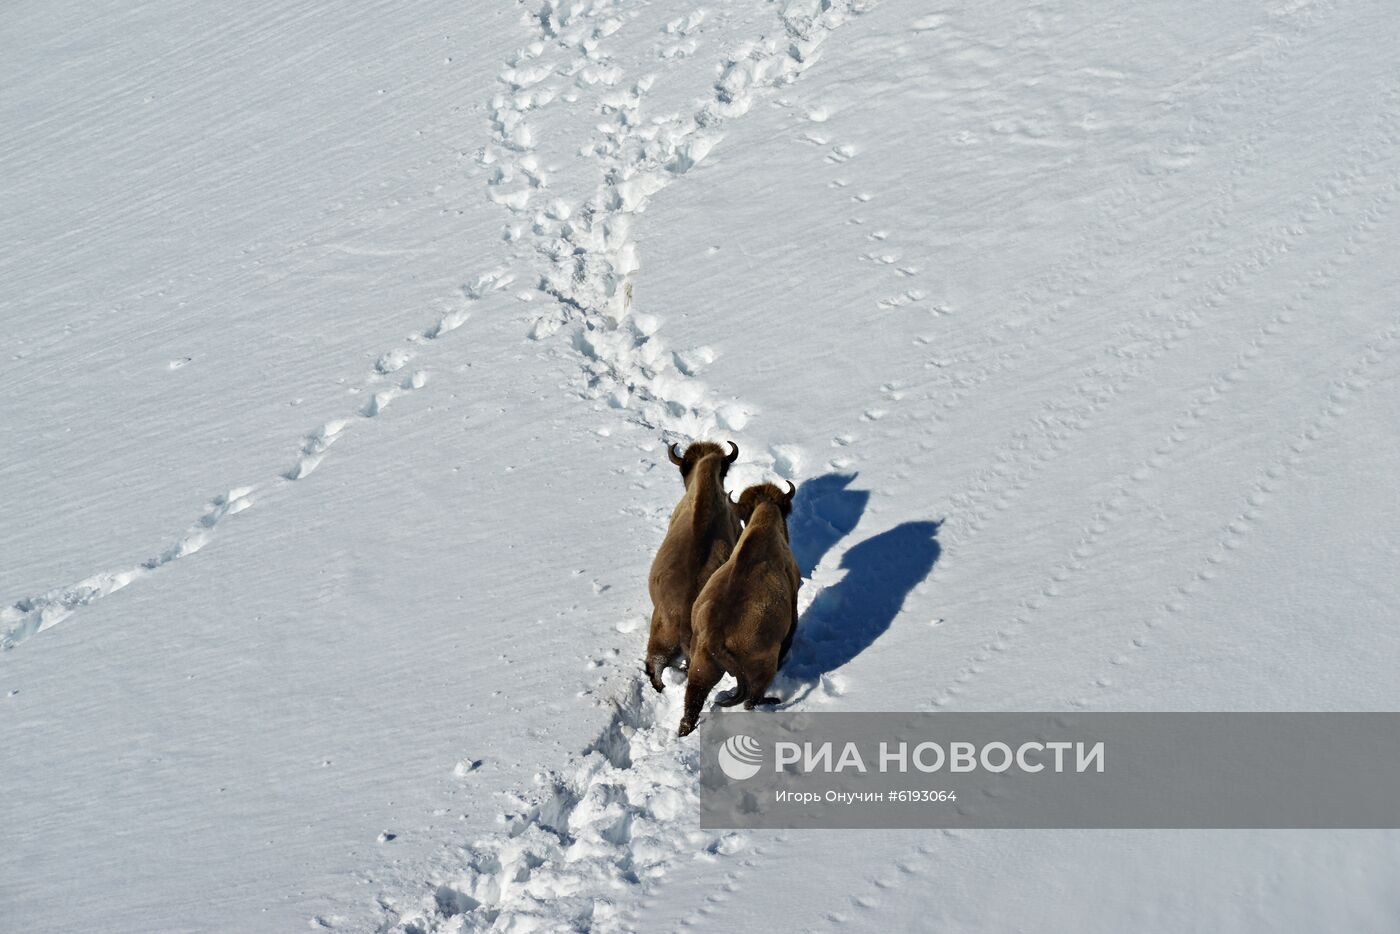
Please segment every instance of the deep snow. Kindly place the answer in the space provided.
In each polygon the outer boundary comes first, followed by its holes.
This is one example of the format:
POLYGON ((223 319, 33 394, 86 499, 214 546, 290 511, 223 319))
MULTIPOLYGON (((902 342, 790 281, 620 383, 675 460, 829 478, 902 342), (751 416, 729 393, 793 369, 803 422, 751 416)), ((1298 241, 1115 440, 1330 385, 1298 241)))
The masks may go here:
POLYGON ((1392 930, 1400 848, 1391 832, 952 832, 700 833, 694 815, 696 745, 674 739, 679 691, 655 698, 638 678, 648 614, 644 574, 680 488, 662 442, 733 437, 743 452, 731 486, 779 476, 801 484, 792 535, 804 573, 802 633, 779 689, 806 709, 1394 709, 1399 505, 1386 479, 1400 452, 1400 320, 1393 305, 1400 170, 1399 16, 1384 2, 919 4, 905 0, 530 3, 473 10, 432 0, 358 8, 257 2, 227 11, 156 0, 138 7, 21 3, 0 40, 0 313, 11 380, 0 405, 0 635, 0 928, 7 930, 724 930, 1392 930))

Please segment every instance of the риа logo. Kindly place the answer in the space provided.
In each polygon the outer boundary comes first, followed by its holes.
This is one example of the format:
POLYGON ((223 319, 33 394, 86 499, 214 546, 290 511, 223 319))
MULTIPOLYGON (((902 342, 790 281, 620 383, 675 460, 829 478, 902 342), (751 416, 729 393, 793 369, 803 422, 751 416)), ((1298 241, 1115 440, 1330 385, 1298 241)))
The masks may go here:
POLYGON ((729 779, 739 781, 751 778, 760 771, 763 758, 761 745, 757 740, 747 734, 737 734, 728 738, 719 749, 718 760, 721 769, 729 779))

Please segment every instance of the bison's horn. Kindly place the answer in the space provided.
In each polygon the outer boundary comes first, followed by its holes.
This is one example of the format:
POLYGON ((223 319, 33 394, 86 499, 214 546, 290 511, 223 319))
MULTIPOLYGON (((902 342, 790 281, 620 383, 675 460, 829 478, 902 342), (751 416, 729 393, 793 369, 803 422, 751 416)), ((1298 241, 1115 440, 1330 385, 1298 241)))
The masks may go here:
POLYGON ((790 480, 786 481, 789 488, 786 497, 788 503, 791 503, 796 493, 796 487, 790 480))
POLYGON ((731 453, 725 457, 725 462, 731 464, 736 461, 739 455, 739 450, 737 446, 732 440, 728 442, 732 449, 731 453))
POLYGON ((670 460, 674 465, 679 466, 683 465, 683 458, 677 451, 677 445, 673 443, 668 448, 668 456, 670 460))

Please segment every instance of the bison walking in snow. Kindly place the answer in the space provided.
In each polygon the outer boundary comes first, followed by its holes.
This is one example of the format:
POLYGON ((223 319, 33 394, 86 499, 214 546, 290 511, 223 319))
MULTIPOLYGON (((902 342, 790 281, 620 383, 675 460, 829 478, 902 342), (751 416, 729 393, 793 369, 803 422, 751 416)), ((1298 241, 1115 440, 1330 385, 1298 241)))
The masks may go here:
POLYGON ((738 457, 738 447, 730 441, 731 452, 727 454, 716 443, 696 442, 681 456, 673 444, 668 450, 669 460, 679 468, 686 491, 672 513, 667 534, 652 564, 649 576, 649 591, 654 606, 644 668, 655 690, 663 691, 662 671, 691 653, 691 609, 703 585, 730 556, 740 533, 739 521, 722 484, 729 467, 738 457))
POLYGON ((692 618, 693 628, 684 711, 678 732, 682 737, 694 730, 702 705, 726 671, 735 677, 739 685, 716 700, 724 707, 743 702, 748 710, 758 704, 778 701, 764 695, 792 643, 797 623, 797 596, 801 573, 790 549, 787 522, 796 490, 790 482, 787 493, 769 483, 745 489, 734 509, 745 526, 729 558, 707 580, 695 601, 692 618))

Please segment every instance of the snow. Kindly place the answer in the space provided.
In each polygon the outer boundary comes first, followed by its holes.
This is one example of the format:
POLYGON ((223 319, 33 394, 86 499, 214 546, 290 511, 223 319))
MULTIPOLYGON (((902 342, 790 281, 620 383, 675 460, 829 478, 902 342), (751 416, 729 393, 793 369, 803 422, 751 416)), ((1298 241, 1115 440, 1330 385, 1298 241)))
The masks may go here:
POLYGON ((1400 452, 1400 320, 1395 314, 1400 92, 1391 66, 1400 20, 1383 2, 918 5, 910 0, 689 4, 596 0, 472 9, 431 0, 351 10, 315 3, 93 5, 20 3, 0 40, 0 309, 9 379, 0 409, 0 928, 20 930, 870 930, 1390 930, 1400 852, 1393 832, 699 832, 695 742, 674 737, 680 692, 655 696, 639 679, 648 616, 645 573, 680 488, 664 443, 733 438, 742 450, 729 485, 788 478, 801 486, 791 529, 805 583, 798 643, 777 688, 795 710, 1394 710, 1400 504, 1385 481, 1400 452))

